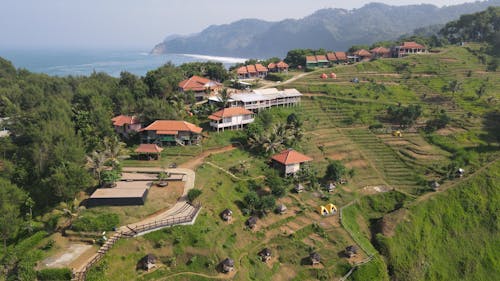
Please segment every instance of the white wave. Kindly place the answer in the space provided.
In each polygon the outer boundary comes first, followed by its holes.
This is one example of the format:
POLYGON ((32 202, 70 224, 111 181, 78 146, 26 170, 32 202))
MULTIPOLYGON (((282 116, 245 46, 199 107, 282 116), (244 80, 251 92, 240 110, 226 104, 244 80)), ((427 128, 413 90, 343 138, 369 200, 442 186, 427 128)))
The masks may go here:
POLYGON ((184 56, 201 59, 209 61, 216 61, 226 63, 243 63, 248 59, 244 58, 230 57, 212 56, 195 54, 181 54, 184 56))

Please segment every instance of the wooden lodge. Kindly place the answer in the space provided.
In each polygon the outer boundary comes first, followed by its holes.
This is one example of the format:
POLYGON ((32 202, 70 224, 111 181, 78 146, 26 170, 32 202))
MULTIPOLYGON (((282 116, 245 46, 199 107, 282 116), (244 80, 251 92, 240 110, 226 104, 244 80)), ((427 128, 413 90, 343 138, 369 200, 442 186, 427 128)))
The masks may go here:
POLYGON ((175 120, 158 120, 141 130, 142 134, 141 139, 143 143, 152 143, 160 145, 189 145, 198 144, 201 139, 202 128, 188 122, 175 120))
POLYGON ((219 129, 223 131, 226 129, 242 129, 246 125, 254 122, 254 112, 248 110, 243 107, 229 107, 218 111, 212 114, 208 117, 211 121, 210 122, 210 126, 219 133, 219 129))
POLYGON ((263 262, 267 262, 271 259, 272 255, 272 253, 270 249, 269 248, 265 248, 258 253, 258 254, 261 259, 263 262))
POLYGON ((313 160, 313 159, 292 149, 287 149, 278 154, 271 157, 272 161, 274 167, 280 171, 285 176, 289 175, 293 175, 299 171, 302 163, 308 162, 313 160))
POLYGON ((220 215, 221 215, 221 218, 225 221, 231 221, 233 213, 230 209, 226 209, 222 211, 220 215))
POLYGON ((184 92, 193 92, 196 100, 200 101, 201 100, 211 95, 215 94, 222 88, 222 84, 218 82, 211 80, 207 78, 194 75, 194 76, 182 81, 178 85, 179 91, 184 92))
POLYGON ((140 259, 140 260, 138 263, 137 268, 140 269, 147 271, 151 270, 151 269, 156 267, 156 263, 157 259, 153 254, 147 254, 147 255, 140 259))
POLYGON ((313 266, 321 263, 321 256, 316 252, 314 252, 309 255, 309 257, 311 262, 311 266, 312 264, 313 266))
POLYGON ((235 266, 234 260, 230 258, 225 258, 221 263, 221 271, 224 273, 228 273, 232 271, 234 271, 234 264, 235 266))
POLYGON ((258 63, 259 64, 251 65, 247 65, 239 67, 236 71, 237 75, 239 79, 254 79, 261 78, 261 79, 266 77, 269 71, 268 68, 258 63))

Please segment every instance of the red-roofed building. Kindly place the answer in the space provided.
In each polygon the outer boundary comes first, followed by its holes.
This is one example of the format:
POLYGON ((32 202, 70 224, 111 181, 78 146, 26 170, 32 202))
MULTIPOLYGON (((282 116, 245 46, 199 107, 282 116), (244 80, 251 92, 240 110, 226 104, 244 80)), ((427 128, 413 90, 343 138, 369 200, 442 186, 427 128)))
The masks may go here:
POLYGON ((268 66, 268 70, 271 72, 288 72, 289 67, 290 66, 283 61, 281 61, 277 63, 270 63, 268 66))
POLYGON ((140 144, 138 148, 136 149, 135 150, 136 153, 140 155, 144 155, 146 156, 148 160, 159 159, 160 157, 160 155, 163 150, 164 149, 155 144, 140 144))
POLYGON ((236 71, 239 79, 247 79, 264 78, 266 77, 268 72, 268 68, 267 68, 261 64, 257 64, 253 65, 248 65, 239 67, 236 71))
POLYGON ((344 52, 335 52, 335 56, 336 56, 338 62, 340 63, 344 63, 348 62, 347 54, 344 52))
POLYGON ((141 130, 142 134, 142 142, 147 143, 174 145, 176 144, 185 145, 197 144, 201 139, 202 128, 188 122, 175 120, 158 120, 141 130))
POLYGON ((132 116, 120 115, 113 118, 112 119, 113 125, 116 132, 117 133, 121 135, 126 136, 131 132, 138 132, 141 128, 141 124, 136 116, 132 116))
POLYGON ((216 93, 222 88, 222 84, 204 77, 194 75, 188 79, 182 81, 178 84, 180 92, 188 92, 190 91, 194 93, 196 100, 201 100, 208 95, 216 93))
POLYGON ((221 129, 223 130, 227 128, 232 129, 239 129, 244 127, 244 125, 254 122, 254 114, 252 111, 248 110, 243 107, 228 107, 230 108, 225 108, 221 110, 214 113, 208 117, 211 121, 210 126, 218 131, 221 129))
POLYGON ((377 47, 370 50, 372 57, 379 58, 387 58, 391 56, 391 52, 390 49, 383 47, 377 47))
POLYGON ((288 149, 283 151, 282 152, 271 157, 274 167, 282 172, 285 176, 297 173, 300 169, 300 164, 307 162, 314 160, 313 159, 292 149, 288 149))
POLYGON ((318 62, 317 61, 316 56, 306 56, 306 68, 314 68, 318 66, 318 62))
POLYGON ((424 53, 427 51, 425 46, 422 45, 415 42, 403 42, 403 44, 399 46, 395 46, 393 49, 393 57, 401 57, 406 56, 410 54, 417 54, 424 53))
POLYGON ((370 60, 372 55, 371 54, 370 52, 364 49, 361 49, 354 52, 353 55, 358 57, 358 61, 365 61, 370 60))
POLYGON ((320 67, 327 67, 329 63, 328 59, 327 59, 326 55, 316 55, 315 58, 316 56, 317 66, 320 67))

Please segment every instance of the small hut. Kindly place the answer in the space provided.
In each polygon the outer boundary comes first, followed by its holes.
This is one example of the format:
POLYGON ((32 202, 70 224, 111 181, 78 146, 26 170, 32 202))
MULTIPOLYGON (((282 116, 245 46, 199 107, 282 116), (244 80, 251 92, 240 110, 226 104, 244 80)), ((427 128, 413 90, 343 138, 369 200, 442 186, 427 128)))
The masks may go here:
POLYGON ((320 264, 321 260, 321 259, 320 255, 316 252, 314 252, 309 255, 309 256, 311 263, 313 266, 319 264, 320 264))
POLYGON ((329 76, 325 73, 324 73, 319 77, 322 79, 327 79, 328 77, 329 76))
POLYGON ((355 257, 357 255, 357 251, 358 251, 357 247, 353 245, 349 245, 351 246, 346 247, 345 252, 346 257, 349 258, 355 257))
POLYGON ((331 182, 327 184, 326 189, 329 193, 330 191, 330 193, 335 191, 336 187, 337 186, 333 183, 331 182))
POLYGON ((299 183, 295 185, 295 191, 298 193, 300 193, 304 191, 304 186, 301 184, 299 183))
POLYGON ((160 159, 161 153, 164 149, 160 147, 155 144, 140 144, 138 148, 134 150, 136 154, 137 153, 140 158, 144 158, 148 160, 156 160, 160 159))
POLYGON ((330 78, 335 79, 337 78, 337 75, 336 74, 332 72, 331 74, 330 72, 330 78))
POLYGON ((226 210, 223 210, 221 214, 221 218, 225 221, 231 221, 233 212, 229 209, 224 209, 226 210))
POLYGON ((246 221, 246 225, 251 229, 253 229, 257 223, 257 219, 258 220, 256 216, 252 216, 246 221))
POLYGON ((465 172, 466 171, 462 168, 458 168, 457 173, 456 171, 457 177, 461 177, 459 178, 463 177, 463 176, 465 172))
POLYGON ((431 183, 431 188, 432 186, 433 190, 437 191, 439 189, 440 185, 437 181, 435 181, 431 183))
POLYGON ((234 270, 234 260, 230 258, 226 258, 221 262, 221 266, 222 272, 227 273, 228 273, 234 270))
POLYGON ((276 208, 276 212, 280 214, 282 214, 286 213, 287 209, 286 205, 282 204, 281 204, 276 208))
POLYGON ((271 255, 271 250, 269 248, 265 248, 258 253, 258 255, 262 258, 260 259, 264 262, 268 262, 271 258, 272 254, 271 255))
POLYGON ((155 256, 151 254, 148 254, 145 256, 139 261, 138 266, 139 269, 144 269, 142 270, 148 271, 153 268, 156 267, 156 260, 157 260, 155 256))

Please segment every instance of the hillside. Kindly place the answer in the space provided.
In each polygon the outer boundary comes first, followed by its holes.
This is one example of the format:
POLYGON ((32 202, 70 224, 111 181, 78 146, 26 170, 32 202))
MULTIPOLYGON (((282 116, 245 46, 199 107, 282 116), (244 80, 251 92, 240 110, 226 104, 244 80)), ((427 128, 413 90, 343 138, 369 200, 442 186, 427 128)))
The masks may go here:
POLYGON ((485 9, 489 6, 500 6, 500 0, 489 0, 482 2, 477 2, 439 8, 432 5, 421 5, 393 6, 377 3, 368 4, 358 9, 349 10, 341 9, 323 9, 301 19, 288 19, 277 22, 269 22, 253 19, 242 20, 228 24, 211 26, 194 35, 169 38, 154 47, 151 53, 192 53, 225 56, 258 57, 284 56, 288 50, 299 48, 342 50, 347 50, 350 46, 358 44, 370 44, 377 41, 397 39, 401 35, 411 33, 415 29, 437 24, 443 24, 451 20, 457 19, 461 14, 471 13, 485 9))

